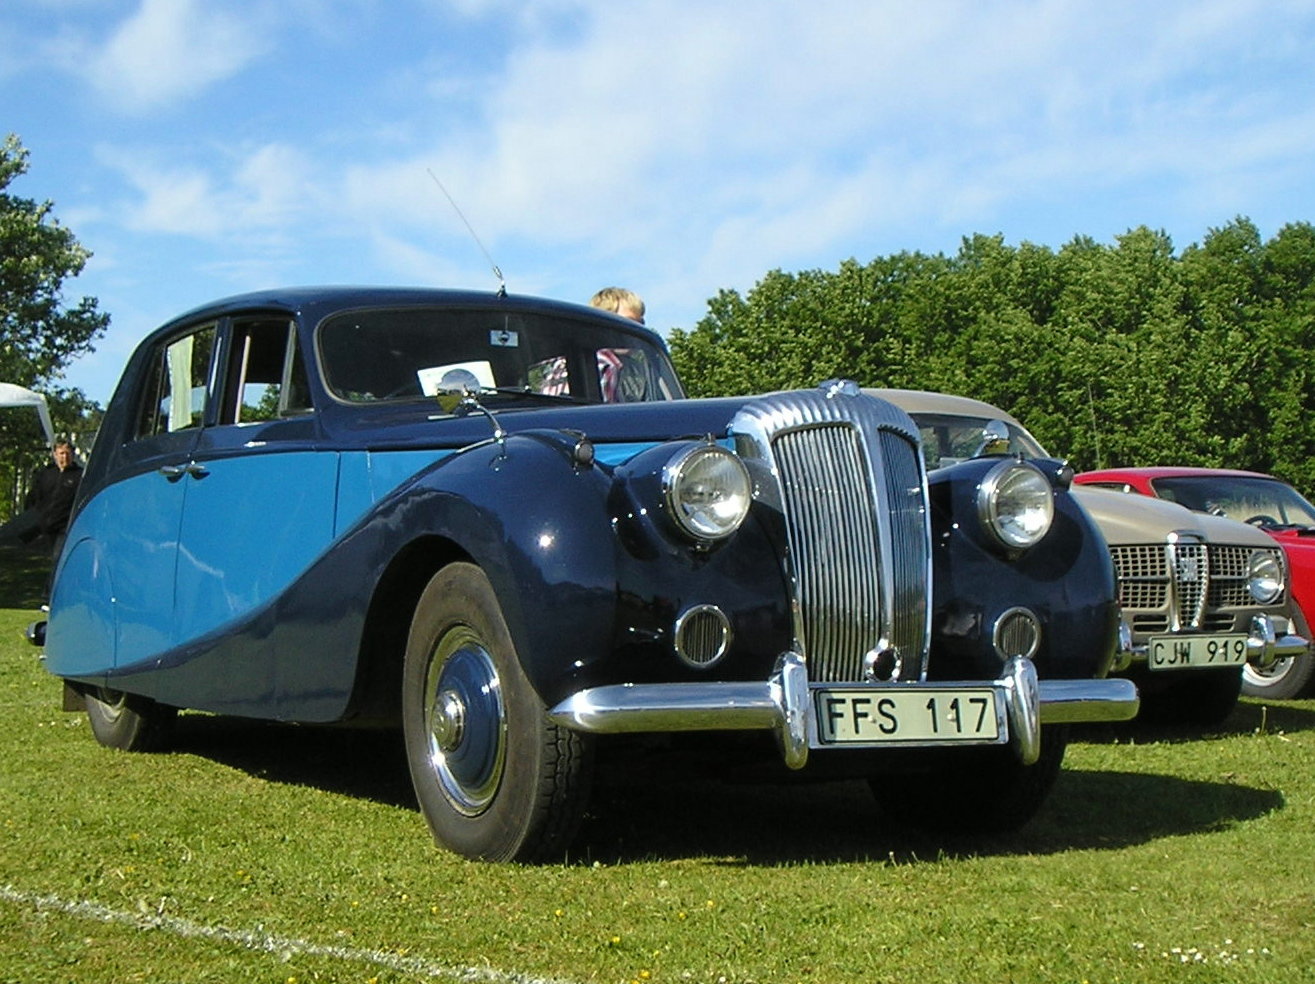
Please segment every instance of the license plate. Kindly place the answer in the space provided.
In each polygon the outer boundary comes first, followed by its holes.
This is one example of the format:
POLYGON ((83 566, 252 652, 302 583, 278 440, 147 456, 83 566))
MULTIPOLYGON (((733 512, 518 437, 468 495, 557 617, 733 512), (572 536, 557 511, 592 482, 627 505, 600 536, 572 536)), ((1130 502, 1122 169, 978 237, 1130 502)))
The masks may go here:
POLYGON ((986 743, 1002 741, 995 691, 990 689, 891 688, 877 689, 819 689, 815 691, 815 707, 819 740, 826 744, 846 744, 967 742, 986 743))
POLYGON ((1148 650, 1149 667, 1153 670, 1169 670, 1206 667, 1237 666, 1245 663, 1247 656, 1247 636, 1242 634, 1221 635, 1179 635, 1153 636, 1149 639, 1148 650))

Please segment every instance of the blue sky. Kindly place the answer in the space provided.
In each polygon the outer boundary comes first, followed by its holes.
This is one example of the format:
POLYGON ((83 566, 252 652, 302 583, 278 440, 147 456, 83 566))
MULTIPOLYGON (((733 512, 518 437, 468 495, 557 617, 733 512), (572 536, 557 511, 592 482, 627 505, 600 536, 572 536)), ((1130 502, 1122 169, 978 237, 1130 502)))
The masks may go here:
POLYGON ((768 270, 826 269, 903 250, 953 253, 964 236, 983 232, 1057 248, 1080 234, 1105 242, 1140 224, 1166 231, 1180 250, 1242 214, 1270 237, 1284 224, 1315 219, 1315 3, 1302 0, 908 0, 0 0, 0 131, 17 133, 31 153, 30 170, 9 191, 55 204, 55 214, 95 253, 84 274, 66 284, 66 300, 95 295, 113 323, 94 353, 73 365, 63 382, 104 403, 134 343, 158 323, 203 301, 251 289, 310 283, 424 284, 494 289, 487 261, 430 173, 440 178, 504 274, 510 291, 584 301, 601 285, 624 284, 645 296, 653 328, 693 327, 720 288, 748 289, 768 270))

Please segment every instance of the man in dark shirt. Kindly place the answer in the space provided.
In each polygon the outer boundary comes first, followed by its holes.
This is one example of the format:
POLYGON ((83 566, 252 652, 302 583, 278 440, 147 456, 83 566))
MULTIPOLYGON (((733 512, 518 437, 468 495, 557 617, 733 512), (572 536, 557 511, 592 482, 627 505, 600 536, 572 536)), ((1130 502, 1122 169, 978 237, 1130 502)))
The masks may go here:
POLYGON ((26 500, 26 507, 37 509, 39 520, 39 531, 51 543, 56 559, 62 548, 69 518, 82 476, 82 470, 76 461, 70 443, 61 440, 56 442, 52 449, 53 462, 35 473, 26 500))

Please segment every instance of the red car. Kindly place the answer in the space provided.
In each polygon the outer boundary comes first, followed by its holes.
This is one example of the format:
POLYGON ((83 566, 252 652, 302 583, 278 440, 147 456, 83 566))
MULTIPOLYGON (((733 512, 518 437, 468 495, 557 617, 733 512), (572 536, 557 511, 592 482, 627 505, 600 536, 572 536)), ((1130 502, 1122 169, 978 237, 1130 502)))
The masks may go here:
MULTIPOLYGON (((1249 471, 1193 467, 1142 467, 1099 470, 1076 474, 1074 482, 1158 497, 1176 502, 1192 510, 1224 516, 1260 527, 1283 546, 1290 571, 1291 593, 1297 607, 1298 633, 1310 639, 1309 624, 1315 620, 1315 506, 1288 484, 1272 476, 1249 471)), ((1293 698, 1315 694, 1315 657, 1298 657, 1282 659, 1265 671, 1248 664, 1243 673, 1243 693, 1272 698, 1293 698)))

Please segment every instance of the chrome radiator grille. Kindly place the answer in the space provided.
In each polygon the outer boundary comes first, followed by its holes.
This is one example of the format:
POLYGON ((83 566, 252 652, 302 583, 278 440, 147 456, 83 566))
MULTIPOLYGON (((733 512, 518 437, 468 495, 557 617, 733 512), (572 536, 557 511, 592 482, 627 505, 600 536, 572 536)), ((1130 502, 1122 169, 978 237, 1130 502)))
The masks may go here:
POLYGON ((845 425, 828 425, 782 434, 773 443, 785 498, 787 528, 803 627, 813 678, 832 680, 861 678, 861 657, 880 640, 881 600, 877 572, 880 554, 875 504, 870 496, 857 432, 845 425))
POLYGON ((1133 617, 1134 628, 1150 631, 1176 631, 1182 629, 1232 629, 1234 620, 1224 610, 1261 608, 1247 589, 1247 573, 1250 556, 1258 547, 1210 544, 1181 536, 1174 543, 1110 546, 1119 585, 1120 606, 1133 617))
POLYGON ((752 468, 757 460, 760 497, 781 509, 787 539, 786 564, 796 603, 796 643, 809 665, 810 680, 841 682, 865 680, 865 656, 882 649, 898 652, 901 680, 919 679, 925 674, 930 586, 930 541, 922 461, 913 424, 897 409, 883 402, 842 396, 828 397, 821 391, 772 397, 747 406, 733 424, 738 449, 752 468))

